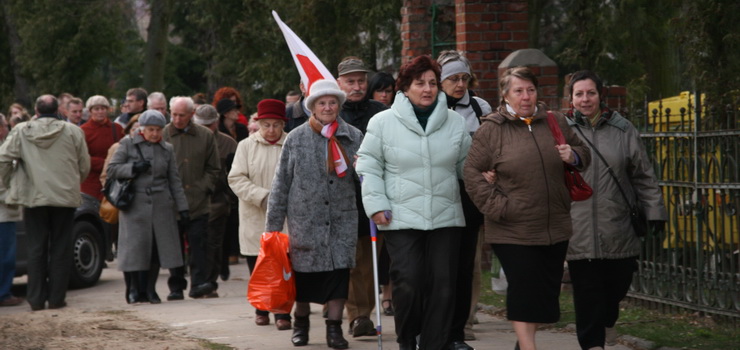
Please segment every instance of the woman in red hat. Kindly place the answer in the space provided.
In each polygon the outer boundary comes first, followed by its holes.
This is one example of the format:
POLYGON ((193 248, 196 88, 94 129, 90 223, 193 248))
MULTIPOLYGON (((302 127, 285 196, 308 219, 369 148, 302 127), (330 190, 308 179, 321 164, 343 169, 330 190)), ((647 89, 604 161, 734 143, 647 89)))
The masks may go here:
MULTIPOLYGON (((280 157, 283 143, 287 135, 283 130, 287 119, 285 115, 285 105, 282 101, 271 99, 259 101, 257 116, 253 118, 259 125, 259 132, 253 134, 239 143, 228 179, 230 186, 239 199, 239 242, 241 254, 246 256, 250 271, 254 269, 260 247, 260 237, 263 232, 268 198, 272 184, 273 176, 280 157)), ((275 323, 278 330, 284 330, 291 329, 291 319, 289 314, 275 314, 275 323)), ((269 325, 269 311, 257 310, 255 321, 257 325, 269 325)))

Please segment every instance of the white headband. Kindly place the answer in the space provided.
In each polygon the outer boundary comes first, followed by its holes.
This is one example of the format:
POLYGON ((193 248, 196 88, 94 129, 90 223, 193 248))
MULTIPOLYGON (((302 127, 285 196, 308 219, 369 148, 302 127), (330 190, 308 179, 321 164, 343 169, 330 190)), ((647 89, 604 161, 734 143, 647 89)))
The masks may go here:
POLYGON ((449 62, 442 66, 441 76, 441 80, 444 80, 449 77, 461 73, 465 73, 471 75, 470 67, 462 61, 455 61, 449 62))

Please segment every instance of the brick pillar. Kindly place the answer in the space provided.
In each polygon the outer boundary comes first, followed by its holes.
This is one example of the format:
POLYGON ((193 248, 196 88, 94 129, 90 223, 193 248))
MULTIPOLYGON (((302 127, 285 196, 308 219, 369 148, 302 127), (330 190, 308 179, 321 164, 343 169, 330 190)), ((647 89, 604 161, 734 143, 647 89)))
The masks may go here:
POLYGON ((501 76, 508 68, 522 66, 529 66, 537 77, 539 85, 538 94, 538 100, 544 102, 552 109, 556 109, 562 104, 558 92, 559 81, 558 80, 558 67, 556 63, 548 57, 542 51, 535 49, 522 49, 511 53, 498 67, 498 75, 501 76))
POLYGON ((431 14, 430 12, 431 0, 405 0, 401 9, 401 27, 402 47, 401 60, 402 64, 417 56, 431 53, 431 45, 432 45, 430 24, 431 22, 431 14))
POLYGON ((457 50, 464 52, 471 63, 473 72, 478 79, 479 85, 475 90, 478 95, 490 103, 494 108, 499 104, 498 91, 497 68, 507 55, 513 51, 528 48, 528 8, 527 1, 515 0, 455 0, 456 16, 456 32, 457 50))

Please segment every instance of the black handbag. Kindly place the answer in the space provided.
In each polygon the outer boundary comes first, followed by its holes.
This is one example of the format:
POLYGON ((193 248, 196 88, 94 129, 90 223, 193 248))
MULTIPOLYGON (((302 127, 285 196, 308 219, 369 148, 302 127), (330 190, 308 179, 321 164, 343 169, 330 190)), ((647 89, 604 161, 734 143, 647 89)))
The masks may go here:
POLYGON ((629 213, 632 226, 635 232, 638 237, 645 237, 648 233, 648 221, 644 210, 636 198, 634 205, 630 203, 615 173, 608 163, 595 146, 585 135, 577 124, 575 126, 578 131, 583 137, 583 138, 591 147, 594 152, 601 160, 607 168, 608 172, 615 182, 625 202, 629 208, 629 213))
MULTIPOLYGON (((135 195, 134 181, 136 176, 132 178, 126 179, 112 179, 108 177, 104 186, 103 192, 107 200, 114 206, 121 211, 125 211, 132 205, 135 195)), ((144 160, 144 157, 137 143, 136 148, 141 159, 144 160)))

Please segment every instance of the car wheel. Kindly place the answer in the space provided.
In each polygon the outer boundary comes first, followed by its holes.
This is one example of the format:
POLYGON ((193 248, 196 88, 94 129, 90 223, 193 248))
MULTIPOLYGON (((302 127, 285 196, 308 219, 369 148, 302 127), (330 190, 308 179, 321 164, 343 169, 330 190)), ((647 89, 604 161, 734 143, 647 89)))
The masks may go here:
POLYGON ((102 244, 100 232, 93 224, 85 221, 79 221, 74 224, 73 256, 74 254, 72 272, 70 276, 70 288, 83 288, 92 286, 98 281, 102 272, 104 261, 104 256, 102 253, 102 244))

